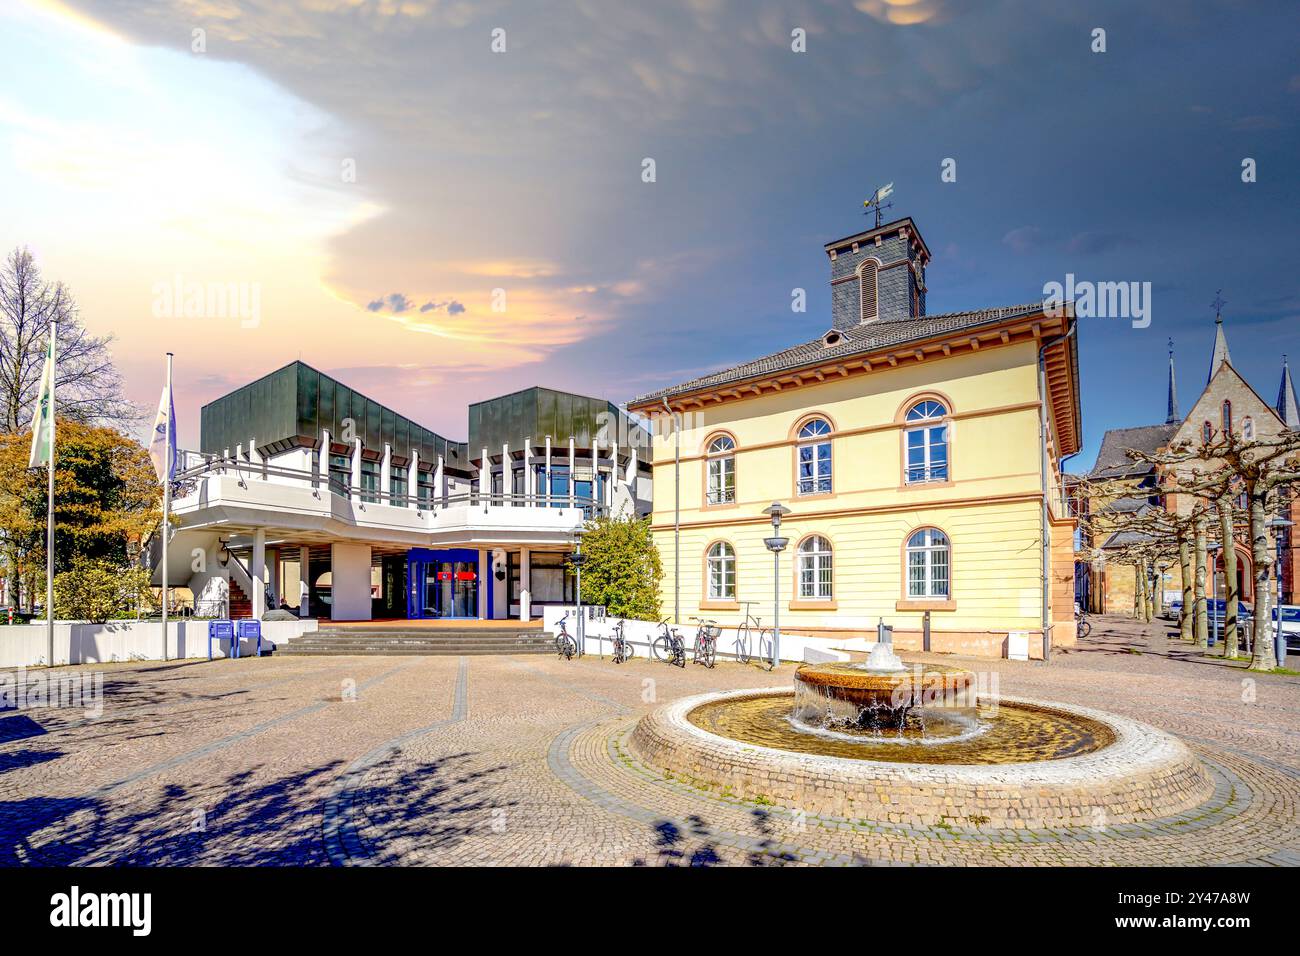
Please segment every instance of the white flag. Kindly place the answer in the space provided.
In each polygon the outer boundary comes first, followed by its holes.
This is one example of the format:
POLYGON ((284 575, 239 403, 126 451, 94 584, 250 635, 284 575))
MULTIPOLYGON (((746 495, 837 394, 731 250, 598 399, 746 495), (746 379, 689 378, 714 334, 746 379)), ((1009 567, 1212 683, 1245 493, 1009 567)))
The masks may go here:
POLYGON ((54 437, 53 381, 55 354, 55 339, 51 334, 44 366, 42 373, 40 389, 32 422, 33 435, 28 468, 36 468, 49 463, 54 437))
POLYGON ((160 483, 175 476, 177 459, 176 444, 176 426, 172 396, 169 386, 164 386, 160 400, 149 447, 150 456, 160 483))
POLYGON ((892 194, 894 185, 892 182, 879 188, 876 192, 874 199, 876 203, 882 202, 892 194))

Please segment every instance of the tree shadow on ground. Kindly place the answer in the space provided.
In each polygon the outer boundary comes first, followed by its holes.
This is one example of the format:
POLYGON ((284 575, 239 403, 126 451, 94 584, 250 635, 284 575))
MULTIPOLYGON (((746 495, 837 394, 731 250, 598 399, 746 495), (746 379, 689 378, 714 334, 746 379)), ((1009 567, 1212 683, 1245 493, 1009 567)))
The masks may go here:
POLYGON ((498 776, 509 768, 504 763, 484 768, 472 766, 476 755, 467 751, 443 756, 427 761, 411 762, 399 748, 388 754, 366 772, 363 779, 346 794, 351 805, 350 822, 366 829, 357 836, 372 862, 383 864, 436 862, 437 854, 447 851, 472 835, 489 833, 508 827, 508 810, 518 805, 517 801, 494 799, 490 793, 498 776))
MULTIPOLYGON (((633 861, 634 866, 655 865, 669 867, 683 866, 700 867, 724 866, 729 864, 710 825, 701 816, 693 814, 678 823, 670 820, 660 820, 651 825, 655 836, 655 859, 638 858, 633 861)), ((744 855, 744 865, 756 867, 779 866, 797 861, 794 856, 780 849, 770 812, 758 807, 751 814, 755 835, 758 839, 744 855)))

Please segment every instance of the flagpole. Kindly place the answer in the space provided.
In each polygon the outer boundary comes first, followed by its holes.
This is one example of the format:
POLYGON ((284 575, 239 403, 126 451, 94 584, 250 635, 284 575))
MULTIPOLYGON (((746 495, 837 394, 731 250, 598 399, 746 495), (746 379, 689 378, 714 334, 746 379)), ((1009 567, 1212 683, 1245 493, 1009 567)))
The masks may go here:
POLYGON ((47 468, 48 476, 47 499, 47 576, 46 599, 47 636, 47 662, 50 667, 55 666, 54 611, 53 589, 54 566, 54 487, 55 465, 55 369, 57 322, 51 321, 49 327, 50 331, 49 360, 49 392, 48 453, 47 468))
POLYGON ((162 568, 162 661, 168 661, 168 540, 173 456, 171 419, 172 369, 173 353, 169 352, 166 355, 166 386, 167 418, 164 428, 166 434, 164 459, 163 463, 164 483, 161 560, 162 568))

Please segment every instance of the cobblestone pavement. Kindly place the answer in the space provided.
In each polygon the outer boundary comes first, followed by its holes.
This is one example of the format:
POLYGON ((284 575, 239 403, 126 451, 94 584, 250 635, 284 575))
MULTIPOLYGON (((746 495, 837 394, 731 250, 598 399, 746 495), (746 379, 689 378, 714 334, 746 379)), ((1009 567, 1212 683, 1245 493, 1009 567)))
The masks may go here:
MULTIPOLYGON (((1196 810, 1151 823, 1033 831, 894 827, 806 815, 797 808, 762 806, 696 790, 636 763, 623 744, 636 717, 662 702, 712 689, 790 685, 792 666, 774 672, 733 664, 681 670, 641 659, 622 666, 593 656, 567 663, 550 657, 278 658, 104 665, 104 714, 96 719, 75 708, 0 711, 0 863, 310 865, 430 864, 594 865, 969 864, 1299 864, 1300 849, 1300 677, 1250 674, 1236 664, 1204 658, 1159 625, 1148 628, 1113 617, 1095 620, 1094 636, 1047 664, 922 656, 968 666, 1007 694, 1086 705, 1142 720, 1183 737, 1202 758, 1216 782, 1215 794, 1196 810)), ((96 671, 96 667, 61 668, 59 676, 96 671)))

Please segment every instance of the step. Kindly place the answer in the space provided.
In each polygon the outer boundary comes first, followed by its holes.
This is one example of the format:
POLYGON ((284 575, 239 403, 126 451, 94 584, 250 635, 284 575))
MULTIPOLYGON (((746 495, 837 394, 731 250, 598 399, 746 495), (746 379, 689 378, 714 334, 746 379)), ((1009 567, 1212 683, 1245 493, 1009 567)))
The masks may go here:
POLYGON ((495 647, 476 645, 464 647, 446 646, 400 647, 381 646, 375 647, 356 646, 340 647, 336 646, 296 647, 284 645, 276 649, 276 655, 293 656, 418 656, 535 655, 556 653, 554 647, 536 646, 495 647))

